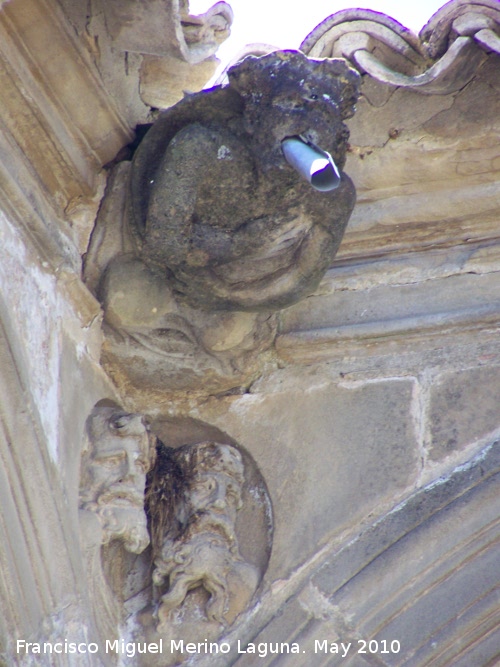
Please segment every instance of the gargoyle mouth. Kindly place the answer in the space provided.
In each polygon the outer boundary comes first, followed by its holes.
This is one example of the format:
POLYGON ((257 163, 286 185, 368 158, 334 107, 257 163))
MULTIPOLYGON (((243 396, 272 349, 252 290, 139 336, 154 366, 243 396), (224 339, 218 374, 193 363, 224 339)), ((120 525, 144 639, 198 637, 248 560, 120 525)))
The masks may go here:
POLYGON ((298 136, 288 137, 282 140, 281 147, 285 158, 289 165, 293 168, 318 191, 324 192, 336 189, 340 184, 341 179, 339 171, 331 155, 327 152, 322 150, 302 135, 298 136))

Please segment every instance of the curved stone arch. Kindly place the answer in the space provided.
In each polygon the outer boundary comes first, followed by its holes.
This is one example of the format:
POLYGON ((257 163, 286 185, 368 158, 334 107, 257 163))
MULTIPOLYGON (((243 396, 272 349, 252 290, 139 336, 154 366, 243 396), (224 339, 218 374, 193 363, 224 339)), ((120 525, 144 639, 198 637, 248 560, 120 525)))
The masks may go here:
MULTIPOLYGON (((365 529, 355 529, 326 545, 312 558, 301 565, 280 587, 263 594, 258 607, 247 613, 223 639, 231 645, 275 641, 297 643, 308 656, 308 665, 335 667, 360 665, 359 641, 377 640, 381 648, 384 639, 390 649, 391 640, 399 640, 401 646, 397 655, 377 655, 394 661, 372 663, 378 665, 395 664, 416 667, 467 667, 473 664, 493 665, 498 655, 498 625, 500 618, 498 606, 500 524, 499 520, 500 440, 488 445, 471 460, 417 491, 391 510, 379 516, 365 529), (320 643, 351 642, 350 656, 314 650, 316 640, 320 643)), ((246 667, 248 658, 232 652, 218 658, 201 657, 195 664, 199 667, 226 667, 233 664, 246 667)), ((293 656, 283 655, 280 664, 294 666, 293 656)), ((270 667, 275 655, 271 654, 258 663, 270 667)))

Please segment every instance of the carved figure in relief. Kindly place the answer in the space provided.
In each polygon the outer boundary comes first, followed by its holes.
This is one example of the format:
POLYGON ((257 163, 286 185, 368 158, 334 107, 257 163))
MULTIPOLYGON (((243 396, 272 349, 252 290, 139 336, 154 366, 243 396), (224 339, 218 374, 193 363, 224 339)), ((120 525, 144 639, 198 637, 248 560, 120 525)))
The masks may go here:
POLYGON ((228 71, 229 85, 189 97, 164 114, 147 134, 134 157, 132 172, 132 225, 140 258, 148 265, 163 268, 170 284, 181 299, 202 310, 270 311, 284 308, 313 292, 336 253, 355 202, 355 189, 350 179, 340 171, 344 167, 348 133, 343 121, 354 113, 359 75, 342 60, 312 60, 297 51, 274 52, 261 58, 249 57, 228 71), (339 181, 335 190, 318 193, 289 166, 283 151, 283 142, 294 137, 328 152, 337 166, 339 181))
POLYGON ((103 349, 103 363, 119 384, 121 380, 149 390, 189 390, 222 391, 242 385, 258 375, 263 363, 261 353, 271 348, 277 330, 276 311, 291 305, 314 291, 337 251, 355 201, 354 185, 342 170, 345 163, 348 131, 343 121, 354 113, 359 75, 341 59, 312 60, 295 50, 248 58, 228 71, 229 84, 191 95, 161 115, 142 140, 130 166, 121 168, 122 185, 111 180, 86 258, 86 280, 103 304, 106 340, 103 349), (302 177, 303 173, 290 153, 297 147, 320 157, 327 155, 335 169, 335 189, 319 193, 302 177))
POLYGON ((121 541, 126 550, 133 553, 141 553, 149 544, 146 515, 144 509, 144 494, 147 474, 154 462, 154 447, 156 440, 148 431, 141 415, 128 413, 113 407, 96 407, 88 420, 88 439, 82 455, 80 487, 80 509, 94 514, 98 519, 102 529, 101 538, 102 545, 106 545, 115 540, 121 541))
POLYGON ((237 513, 242 504, 242 488, 245 480, 242 456, 235 447, 211 442, 205 442, 193 445, 186 445, 175 450, 160 449, 154 475, 147 492, 147 503, 153 542, 154 560, 153 585, 161 589, 167 584, 167 590, 161 597, 158 613, 158 632, 164 631, 173 620, 174 610, 181 611, 189 591, 202 588, 210 595, 205 607, 206 620, 228 625, 247 605, 256 590, 260 577, 256 568, 244 560, 240 553, 235 528, 237 513))

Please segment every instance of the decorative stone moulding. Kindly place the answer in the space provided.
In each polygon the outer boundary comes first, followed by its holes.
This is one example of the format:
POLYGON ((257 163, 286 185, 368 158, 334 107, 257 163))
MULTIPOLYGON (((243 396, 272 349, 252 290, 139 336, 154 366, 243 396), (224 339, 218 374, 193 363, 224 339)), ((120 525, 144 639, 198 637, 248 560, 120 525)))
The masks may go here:
POLYGON ((359 76, 341 60, 313 60, 294 50, 247 59, 229 71, 229 84, 192 95, 161 115, 142 141, 131 164, 119 165, 109 185, 86 258, 85 278, 104 306, 106 338, 102 360, 117 382, 131 382, 135 386, 159 390, 228 390, 256 375, 266 358, 260 354, 270 349, 276 332, 275 312, 301 300, 315 290, 338 249, 354 205, 355 191, 351 179, 342 171, 346 157, 348 130, 343 121, 353 115, 359 76), (292 137, 317 160, 319 156, 336 174, 329 192, 318 192, 284 159, 283 142, 292 137))
POLYGON ((58 271, 62 266, 80 273, 80 256, 85 250, 104 186, 102 166, 111 160, 122 147, 132 139, 132 133, 121 114, 115 101, 110 98, 84 47, 69 26, 59 4, 44 0, 36 1, 4 2, 0 11, 0 84, 2 91, 0 146, 0 196, 3 210, 12 218, 48 264, 58 271))
POLYGON ((301 45, 300 49, 310 57, 344 57, 360 71, 385 84, 407 88, 423 93, 444 95, 461 89, 472 77, 488 52, 500 53, 500 8, 497 0, 481 0, 477 2, 458 0, 447 4, 436 13, 422 30, 418 37, 391 18, 370 10, 353 9, 341 11, 329 17, 315 28, 301 45))
POLYGON ((102 5, 106 18, 107 26, 114 43, 117 48, 127 51, 159 56, 170 56, 194 65, 212 56, 218 47, 229 35, 234 13, 227 2, 218 2, 202 15, 196 16, 189 13, 189 0, 150 0, 146 3, 135 0, 106 0, 102 5))

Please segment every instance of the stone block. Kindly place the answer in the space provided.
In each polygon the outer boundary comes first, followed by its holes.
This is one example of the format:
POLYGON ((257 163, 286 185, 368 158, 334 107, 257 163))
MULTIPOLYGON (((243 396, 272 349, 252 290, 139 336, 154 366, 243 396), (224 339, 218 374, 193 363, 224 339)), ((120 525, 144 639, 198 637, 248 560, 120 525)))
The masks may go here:
MULTIPOLYGON (((296 598, 284 608, 283 612, 273 618, 270 622, 251 642, 257 647, 256 653, 241 653, 236 663, 236 667, 270 667, 276 659, 276 654, 270 653, 264 657, 258 653, 258 645, 263 644, 274 647, 283 643, 288 643, 290 647, 296 640, 295 635, 309 623, 310 615, 300 604, 296 598)), ((295 665, 294 657, 303 663, 304 655, 300 654, 287 653, 284 647, 282 660, 286 664, 295 665)), ((245 642, 241 642, 241 647, 245 649, 245 642)))
MULTIPOLYGON (((477 662, 469 653, 477 656, 477 636, 493 631, 498 621, 498 503, 498 475, 493 475, 453 501, 432 516, 424 519, 420 525, 393 544, 343 586, 338 577, 343 573, 337 567, 337 577, 330 567, 330 577, 316 577, 314 582, 327 596, 329 588, 337 591, 330 599, 333 618, 341 634, 382 643, 400 642, 400 651, 384 655, 384 665, 449 665, 453 664, 486 665, 495 652, 491 646, 482 646, 488 658, 477 662), (468 656, 470 662, 458 662, 459 657, 468 656)), ((458 479, 447 488, 450 497, 457 492, 458 479)), ((352 664, 339 661, 331 664, 352 664)), ((322 634, 326 636, 326 625, 322 634)))
POLYGON ((455 451, 463 449, 469 444, 485 437, 500 426, 498 407, 500 403, 500 366, 485 366, 456 372, 449 372, 441 375, 431 389, 428 419, 429 425, 430 459, 439 460, 455 451))
POLYGON ((396 378, 341 386, 324 379, 304 390, 295 385, 267 395, 246 395, 232 400, 219 425, 252 454, 266 480, 273 503, 275 519, 275 537, 269 577, 282 577, 314 552, 319 543, 368 516, 378 504, 398 498, 406 487, 413 483, 417 474, 418 448, 412 420, 412 380, 396 378))

